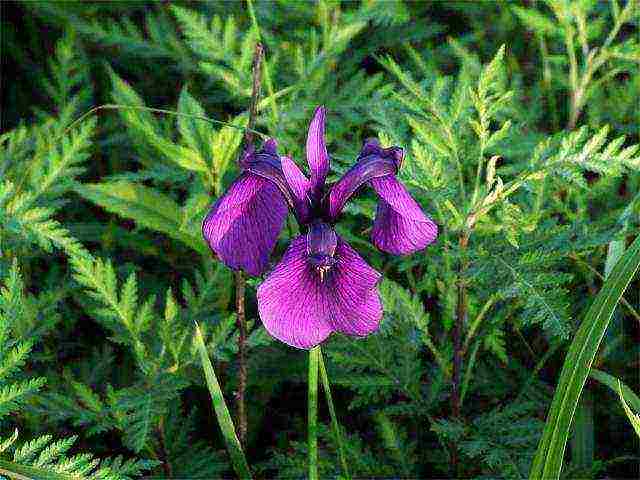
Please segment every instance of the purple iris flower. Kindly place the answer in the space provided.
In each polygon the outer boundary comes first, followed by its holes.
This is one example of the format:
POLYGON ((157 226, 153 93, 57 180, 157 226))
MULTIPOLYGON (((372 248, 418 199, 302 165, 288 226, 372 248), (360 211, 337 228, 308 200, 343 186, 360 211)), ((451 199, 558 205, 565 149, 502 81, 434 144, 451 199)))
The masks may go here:
POLYGON ((354 166, 330 187, 325 184, 330 165, 324 137, 325 109, 319 106, 309 127, 306 149, 310 178, 305 175, 289 157, 278 155, 275 139, 268 140, 259 152, 249 147, 240 160, 242 172, 226 192, 213 206, 203 222, 203 235, 210 247, 226 265, 233 269, 242 269, 252 275, 260 275, 267 269, 270 256, 290 208, 305 233, 293 239, 281 260, 258 288, 257 296, 259 313, 265 327, 272 336, 291 346, 308 349, 321 343, 334 331, 361 338, 378 329, 382 315, 382 307, 377 287, 382 275, 368 265, 354 249, 336 234, 334 227, 347 201, 364 185, 372 186, 379 198, 377 210, 371 234, 372 243, 380 250, 397 255, 406 255, 422 249, 434 241, 437 235, 437 227, 395 177, 405 155, 400 147, 382 148, 377 140, 371 138, 365 142, 354 166))

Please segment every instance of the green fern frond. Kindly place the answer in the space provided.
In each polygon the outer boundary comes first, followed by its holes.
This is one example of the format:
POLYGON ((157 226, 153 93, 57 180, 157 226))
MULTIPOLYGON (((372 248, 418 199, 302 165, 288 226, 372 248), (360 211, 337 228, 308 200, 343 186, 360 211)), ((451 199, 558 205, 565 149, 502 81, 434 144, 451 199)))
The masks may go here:
POLYGON ((169 197, 151 188, 135 183, 122 180, 95 184, 83 184, 75 187, 75 191, 85 198, 122 217, 135 220, 140 226, 163 233, 181 242, 195 251, 204 255, 209 255, 209 250, 201 236, 181 230, 182 218, 180 207, 169 197))

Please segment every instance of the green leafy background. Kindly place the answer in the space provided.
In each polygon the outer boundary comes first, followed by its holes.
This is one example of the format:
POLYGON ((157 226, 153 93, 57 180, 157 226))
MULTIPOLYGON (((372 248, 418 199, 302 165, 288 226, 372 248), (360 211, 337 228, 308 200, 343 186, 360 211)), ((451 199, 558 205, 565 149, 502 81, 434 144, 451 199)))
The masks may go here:
MULTIPOLYGON (((250 104, 252 51, 257 40, 265 44, 266 58, 256 129, 278 139, 280 149, 303 166, 306 128, 316 105, 327 106, 327 144, 332 156, 332 182, 353 163, 363 140, 372 136, 407 149, 400 177, 442 231, 435 245, 406 258, 376 252, 367 239, 375 212, 375 195, 365 190, 348 207, 337 231, 385 276, 379 288, 385 312, 379 333, 360 340, 335 335, 322 347, 350 473, 355 478, 525 478, 543 468, 534 463, 560 373, 572 341, 580 342, 579 327, 594 318, 589 308, 640 229, 640 78, 639 9, 638 0, 555 0, 522 2, 296 1, 274 0, 249 2, 19 2, 2 4, 2 109, 0 163, 0 476, 10 471, 32 478, 227 478, 235 475, 210 400, 201 362, 202 340, 233 418, 236 412, 238 335, 232 272, 214 259, 200 234, 201 218, 239 172, 236 163, 250 104), (452 414, 452 389, 456 323, 460 326, 460 417, 452 414), (98 104, 109 106, 73 122, 98 104), (151 107, 181 114, 154 113, 138 107, 151 107)), ((639 412, 640 283, 632 280, 614 313, 583 372, 587 379, 574 415, 567 417, 568 447, 559 452, 562 478, 637 477, 639 444, 631 423, 639 412)), ((247 286, 248 364, 246 458, 256 478, 299 478, 307 475, 307 354, 271 340, 257 317, 254 278, 247 286)), ((327 405, 319 394, 318 463, 321 479, 343 475, 327 405)), ((273 255, 277 260, 298 229, 291 217, 273 255)))

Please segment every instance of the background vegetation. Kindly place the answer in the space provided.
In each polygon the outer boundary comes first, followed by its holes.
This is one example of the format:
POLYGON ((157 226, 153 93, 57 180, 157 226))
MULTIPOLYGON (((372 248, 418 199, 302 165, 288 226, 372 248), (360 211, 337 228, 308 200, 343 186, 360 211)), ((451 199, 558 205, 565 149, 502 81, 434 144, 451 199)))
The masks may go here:
MULTIPOLYGON (((527 478, 568 348, 598 291, 640 229, 639 83, 638 1, 555 0, 514 2, 290 1, 248 2, 2 2, 2 109, 0 169, 0 467, 33 478, 69 474, 86 478, 217 478, 234 476, 207 390, 193 331, 197 320, 231 412, 235 413, 238 370, 233 274, 213 258, 199 232, 206 209, 236 175, 239 147, 251 95, 251 57, 257 40, 266 46, 266 64, 256 129, 278 139, 282 149, 302 163, 307 124, 317 104, 328 108, 327 137, 336 173, 352 165, 363 139, 372 135, 408 150, 401 178, 442 229, 436 244, 405 259, 379 253, 366 240, 376 204, 370 191, 351 204, 338 230, 385 278, 380 288, 386 310, 380 332, 360 341, 335 335, 322 346, 351 475, 363 478, 527 478), (106 104, 155 107, 187 114, 180 117, 130 108, 104 109, 71 123, 93 107, 106 104), (194 114, 230 123, 226 126, 195 119, 194 114)), ((638 444, 617 392, 620 379, 631 411, 639 412, 639 284, 637 278, 628 289, 597 348, 571 427, 562 475, 566 478, 638 477, 638 444)), ((247 286, 248 361, 246 457, 256 478, 300 478, 307 473, 307 354, 271 340, 257 317, 254 278, 247 286)), ((338 477, 341 471, 326 404, 319 401, 319 471, 322 478, 338 477)), ((297 229, 292 218, 275 252, 279 256, 297 229)))

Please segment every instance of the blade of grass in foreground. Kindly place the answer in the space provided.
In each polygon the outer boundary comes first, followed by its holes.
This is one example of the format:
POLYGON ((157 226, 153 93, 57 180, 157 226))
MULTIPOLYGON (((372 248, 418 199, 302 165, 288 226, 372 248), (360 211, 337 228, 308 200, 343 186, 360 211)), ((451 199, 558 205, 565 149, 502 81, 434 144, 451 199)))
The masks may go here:
POLYGON ((640 416, 634 413, 629 407, 624 397, 622 387, 620 380, 618 380, 618 391, 619 397, 624 409, 627 416, 635 431, 637 436, 640 438, 640 416))
POLYGON ((565 448, 571 425, 578 401, 603 336, 618 302, 640 265, 640 237, 637 237, 629 248, 616 264, 587 313, 569 349, 554 396, 545 427, 530 473, 530 479, 559 479, 565 448))
POLYGON ((618 394, 618 387, 620 384, 625 398, 628 402, 635 410, 640 412, 640 398, 624 383, 617 378, 605 372, 596 369, 592 369, 589 375, 590 377, 607 386, 616 394, 618 394))
POLYGON ((341 465, 343 475, 347 479, 351 478, 348 468, 343 448, 342 437, 334 406, 327 372, 325 367, 321 350, 319 350, 319 361, 320 373, 331 418, 332 427, 337 445, 338 454, 341 465))
POLYGON ((251 479, 251 474, 244 454, 239 441, 228 409, 212 365, 208 355, 202 334, 197 323, 195 324, 195 343, 200 355, 202 364, 205 374, 207 384, 211 397, 218 423, 220 427, 236 474, 242 479, 251 479))
POLYGON ((318 480, 318 461, 317 438, 317 399, 318 377, 318 369, 319 363, 320 347, 315 347, 309 351, 308 388, 308 476, 309 480, 318 480))

